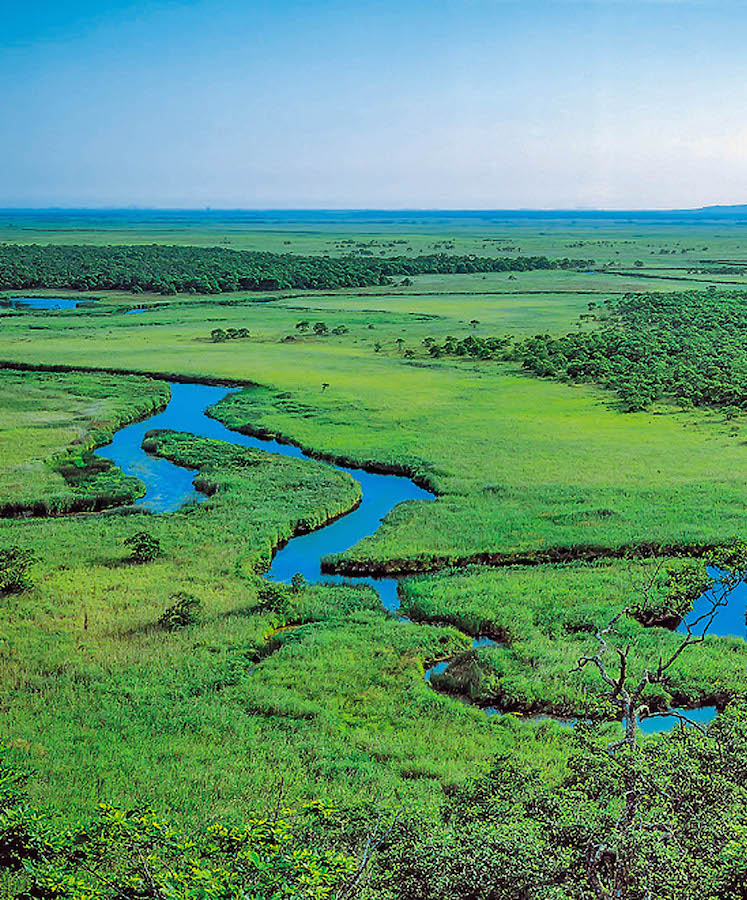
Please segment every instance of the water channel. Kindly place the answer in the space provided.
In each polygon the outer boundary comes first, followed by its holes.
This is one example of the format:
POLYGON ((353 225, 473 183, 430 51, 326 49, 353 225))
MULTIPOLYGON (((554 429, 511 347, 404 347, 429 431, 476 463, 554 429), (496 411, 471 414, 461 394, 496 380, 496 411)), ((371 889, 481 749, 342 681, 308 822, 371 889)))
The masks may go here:
MULTIPOLYGON (((147 454, 141 447, 146 432, 152 429, 170 429, 288 456, 304 457, 303 451, 291 445, 245 435, 231 430, 205 413, 207 409, 235 389, 197 384, 170 383, 171 399, 166 409, 144 421, 127 426, 116 433, 111 444, 96 451, 99 455, 109 458, 127 474, 137 476, 146 486, 146 494, 135 504, 159 513, 173 512, 187 502, 207 499, 193 488, 193 479, 197 472, 179 467, 166 460, 147 454)), ((379 474, 336 466, 360 482, 363 500, 356 509, 319 530, 293 538, 276 553, 267 577, 286 583, 298 572, 308 581, 353 582, 370 584, 377 590, 385 607, 391 612, 398 610, 397 579, 347 578, 321 574, 321 560, 323 556, 345 550, 378 528, 382 518, 399 503, 411 500, 432 501, 433 496, 406 477, 379 474)), ((647 733, 666 731, 678 724, 674 717, 652 716, 642 722, 642 730, 647 733)), ((739 613, 722 610, 715 633, 733 633, 735 616, 741 616, 741 636, 744 632, 744 603, 739 613)), ((707 724, 717 712, 713 706, 683 712, 695 721, 707 724)), ((444 671, 448 664, 447 660, 438 662, 426 671, 426 679, 429 683, 432 675, 444 671)), ((473 638, 473 648, 496 643, 488 638, 473 638)), ((487 715, 500 713, 500 708, 489 707, 484 710, 487 715)), ((741 586, 743 602, 747 593, 747 586, 741 586)))

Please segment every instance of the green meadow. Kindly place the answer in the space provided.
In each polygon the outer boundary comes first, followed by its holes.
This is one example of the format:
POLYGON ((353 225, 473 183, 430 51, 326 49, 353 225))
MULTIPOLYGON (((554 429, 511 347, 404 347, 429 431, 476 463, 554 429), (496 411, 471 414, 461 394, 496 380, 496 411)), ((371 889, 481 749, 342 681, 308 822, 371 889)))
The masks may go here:
MULTIPOLYGON (((587 384, 570 385, 529 376, 515 362, 432 359, 422 341, 477 335, 522 336, 551 315, 559 333, 570 329, 579 309, 588 308, 588 296, 550 295, 523 306, 520 297, 510 317, 503 297, 490 314, 473 308, 466 293, 454 317, 451 298, 432 297, 434 313, 387 309, 384 296, 362 309, 342 291, 332 307, 319 308, 316 296, 272 301, 236 298, 178 300, 138 314, 118 313, 115 306, 48 314, 21 312, 5 316, 0 341, 0 358, 12 364, 87 366, 253 382, 259 385, 218 405, 215 413, 231 427, 246 427, 284 435, 315 452, 356 463, 401 467, 431 487, 438 495, 437 503, 406 506, 394 512, 376 534, 345 554, 339 565, 375 568, 406 560, 411 570, 462 561, 483 553, 510 560, 577 549, 589 554, 626 549, 646 542, 676 550, 737 538, 747 499, 743 478, 742 414, 727 419, 720 410, 683 410, 663 402, 643 412, 622 414, 613 395, 587 384), (248 328, 250 338, 216 343, 210 337, 214 328, 248 328), (295 328, 299 322, 318 323, 346 332, 321 336, 295 328), (521 318, 521 330, 512 329, 509 319, 521 318)), ((582 329, 594 329, 594 321, 582 319, 582 329)))
POLYGON ((47 374, 23 373, 8 371, 0 376, 2 467, 0 471, 0 515, 14 515, 33 510, 34 514, 56 513, 126 503, 140 495, 143 485, 115 470, 102 459, 93 459, 92 449, 109 441, 113 433, 126 424, 149 416, 168 402, 168 386, 148 379, 129 376, 91 375, 76 373, 47 374))
MULTIPOLYGON (((682 561, 669 560, 663 568, 657 560, 637 561, 629 560, 547 566, 466 569, 406 580, 402 589, 402 608, 413 621, 450 623, 469 633, 494 635, 501 645, 481 647, 456 656, 445 672, 432 676, 435 688, 467 697, 478 704, 514 711, 521 715, 544 713, 562 717, 611 716, 597 672, 587 669, 569 678, 579 657, 595 652, 594 631, 605 627, 621 608, 643 606, 643 613, 627 615, 617 628, 618 639, 634 648, 628 664, 636 677, 652 662, 673 653, 682 639, 667 628, 641 624, 677 608, 672 596, 677 576, 684 572, 705 584, 708 580, 703 563, 691 569, 682 561)), ((747 654, 743 638, 711 635, 697 648, 697 665, 682 656, 668 673, 664 684, 651 685, 644 700, 651 714, 670 705, 692 707, 720 704, 741 695, 747 654)))
MULTIPOLYGON (((0 549, 30 553, 25 585, 0 595, 0 735, 13 766, 30 772, 26 799, 64 830, 92 820, 101 802, 130 810, 149 808, 194 835, 218 820, 236 829, 248 818, 319 802, 335 810, 321 826, 299 819, 306 847, 360 855, 383 820, 387 825, 357 895, 367 898, 419 897, 536 900, 590 900, 583 873, 583 845, 619 815, 618 773, 607 774, 579 801, 578 771, 598 772, 596 748, 619 733, 619 713, 591 665, 576 672, 578 658, 596 652, 595 632, 618 614, 614 646, 627 647, 634 677, 674 652, 682 639, 672 628, 708 582, 703 553, 745 537, 747 412, 744 406, 681 405, 667 394, 630 413, 615 392, 582 377, 540 377, 521 364, 522 341, 533 336, 594 335, 614 325, 615 306, 628 295, 682 292, 747 286, 747 276, 698 272, 702 259, 746 260, 741 228, 714 224, 542 223, 412 218, 406 221, 266 222, 127 216, 121 221, 1 214, 0 242, 70 244, 187 244, 322 255, 445 253, 595 258, 594 269, 416 276, 373 288, 162 295, 118 291, 61 295, 94 301, 74 310, 42 311, 0 303, 0 549), (177 432, 151 432, 145 450, 193 471, 204 500, 162 515, 131 505, 145 487, 94 453, 119 428, 165 406, 169 377, 237 386, 210 413, 234 431, 292 440, 312 458, 295 459, 177 432), (434 493, 434 501, 409 501, 393 509, 374 533, 323 563, 330 572, 399 577, 399 615, 386 610, 372 587, 356 582, 279 585, 263 577, 278 546, 351 511, 361 499, 359 483, 326 462, 408 475, 434 493), (467 893, 461 865, 477 867, 487 821, 497 860, 514 874, 504 894, 467 893), (506 352, 455 356, 431 350, 467 340, 499 339, 506 352), (144 533, 158 552, 138 562, 128 541, 144 533), (542 855, 566 869, 542 874, 528 849, 542 842, 542 855), (426 860, 441 872, 438 889, 418 869, 426 860), (595 723, 577 733, 562 720, 579 717, 595 723), (511 775, 521 801, 504 809, 511 775), (543 824, 554 809, 562 837, 543 824)), ((747 691, 747 657, 742 636, 711 636, 688 650, 643 694, 647 711, 717 705, 732 747, 741 747, 739 703, 747 691)), ((659 780, 685 754, 688 777, 715 765, 703 743, 681 735, 644 739, 648 771, 659 780)), ((32 884, 25 869, 4 873, 0 864, 0 897, 14 897, 32 884)), ((722 793, 737 809, 741 795, 729 768, 722 793)), ((57 296, 42 287, 5 296, 57 296)), ((300 892, 267 897, 333 897, 300 892)))

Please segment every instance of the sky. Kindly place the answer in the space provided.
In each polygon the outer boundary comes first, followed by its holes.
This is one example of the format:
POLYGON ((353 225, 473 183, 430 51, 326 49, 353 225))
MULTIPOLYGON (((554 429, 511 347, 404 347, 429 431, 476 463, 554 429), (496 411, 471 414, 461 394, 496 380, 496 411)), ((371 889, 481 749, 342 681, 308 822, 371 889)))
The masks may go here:
POLYGON ((353 0, 277 0, 261 3, 245 0, 23 0, 0 0, 0 207, 48 207, 484 209, 658 209, 747 202, 747 84, 744 61, 747 0, 353 0))

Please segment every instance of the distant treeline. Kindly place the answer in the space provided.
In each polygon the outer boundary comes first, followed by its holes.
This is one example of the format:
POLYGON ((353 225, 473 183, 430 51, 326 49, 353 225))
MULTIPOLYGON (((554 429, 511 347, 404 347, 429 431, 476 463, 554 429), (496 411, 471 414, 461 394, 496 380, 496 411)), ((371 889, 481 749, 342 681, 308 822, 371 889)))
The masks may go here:
POLYGON ((644 409, 655 400, 672 400, 683 406, 711 405, 747 409, 747 293, 707 290, 676 293, 627 294, 618 302, 608 301, 595 312, 602 325, 599 330, 567 334, 564 338, 538 334, 516 346, 512 354, 527 369, 541 376, 580 381, 592 381, 617 392, 629 411, 644 409))
POLYGON ((161 293, 188 292, 212 294, 237 291, 304 289, 308 290, 371 286, 390 283, 391 277, 441 273, 503 272, 586 267, 594 261, 565 259, 551 260, 546 257, 484 257, 441 254, 373 258, 367 257, 324 257, 187 246, 149 245, 123 246, 82 246, 1 244, 0 249, 0 290, 58 289, 87 290, 118 289, 137 293, 145 291, 161 293))

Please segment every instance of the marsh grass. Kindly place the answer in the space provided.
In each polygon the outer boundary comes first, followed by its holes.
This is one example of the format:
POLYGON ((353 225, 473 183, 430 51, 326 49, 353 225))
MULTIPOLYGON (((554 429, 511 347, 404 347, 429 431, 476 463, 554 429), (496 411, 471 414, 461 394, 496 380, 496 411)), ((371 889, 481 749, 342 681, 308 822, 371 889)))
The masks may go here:
POLYGON ((111 440, 113 433, 124 425, 150 415, 165 406, 169 397, 168 385, 142 377, 73 373, 21 373, 0 369, 0 402, 3 412, 0 434, 2 453, 0 460, 0 517, 24 514, 50 515, 101 508, 130 502, 144 492, 144 485, 136 478, 126 476, 109 461, 94 455, 92 449, 111 440))
MULTIPOLYGON (((458 656, 444 673, 431 676, 435 687, 468 695, 474 702, 524 714, 551 713, 560 716, 593 716, 610 719, 614 714, 604 701, 605 687, 589 670, 573 673, 578 658, 596 652, 595 630, 605 627, 622 608, 644 605, 643 620, 654 618, 657 610, 668 616, 673 604, 682 604, 681 592, 675 592, 676 578, 691 569, 701 570, 699 576, 688 580, 697 595, 707 580, 704 564, 670 559, 664 567, 658 560, 611 560, 591 565, 580 563, 494 569, 481 567, 407 579, 399 587, 403 612, 415 620, 449 622, 470 634, 496 634, 505 644, 499 647, 481 647, 458 656)), ((741 638, 712 636, 677 660, 662 685, 651 685, 645 699, 653 712, 673 700, 676 706, 722 705, 746 691, 747 646, 741 638)), ((655 666, 659 657, 667 658, 681 642, 682 636, 662 627, 645 627, 634 615, 625 616, 617 626, 615 640, 631 647, 631 672, 655 666)))
POLYGON ((428 661, 466 649, 470 641, 456 629, 400 624, 385 611, 371 588, 342 584, 275 588, 280 600, 267 609, 267 584, 256 571, 267 564, 272 547, 291 534, 299 521, 317 522, 358 499, 358 487, 348 476, 317 462, 287 458, 177 433, 162 432, 149 439, 151 449, 199 470, 216 487, 209 500, 163 516, 139 513, 0 522, 0 531, 37 550, 34 587, 2 600, 3 636, 0 645, 1 731, 36 773, 31 788, 34 800, 74 816, 110 798, 127 807, 147 802, 189 823, 224 816, 234 820, 274 802, 281 780, 287 801, 325 797, 350 810, 340 821, 354 828, 355 810, 376 795, 389 810, 405 802, 424 810, 433 808, 444 784, 457 783, 483 767, 497 748, 515 737, 477 711, 432 691, 422 679, 428 661), (201 603, 198 621, 164 631, 158 619, 180 592, 187 592, 201 603), (128 565, 126 539, 142 529, 158 539, 164 555, 141 565, 128 565))

